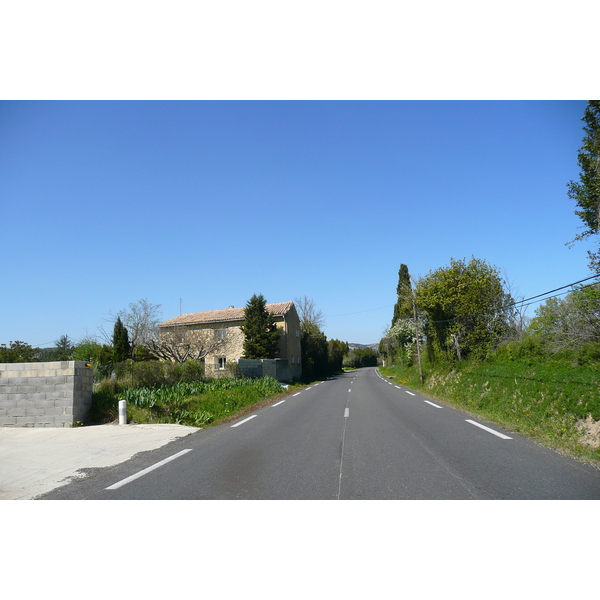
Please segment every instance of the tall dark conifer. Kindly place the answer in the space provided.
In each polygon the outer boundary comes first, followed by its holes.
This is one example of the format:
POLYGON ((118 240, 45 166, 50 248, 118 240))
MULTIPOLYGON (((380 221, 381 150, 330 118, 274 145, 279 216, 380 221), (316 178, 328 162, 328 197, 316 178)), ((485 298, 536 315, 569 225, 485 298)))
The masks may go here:
POLYGON ((244 313, 245 320, 241 327, 245 337, 243 346, 244 352, 244 357, 250 359, 271 359, 276 357, 278 350, 279 331, 273 317, 266 308, 266 300, 262 294, 258 295, 254 294, 246 305, 244 313))
POLYGON ((131 356, 131 347, 127 330, 119 317, 115 323, 113 334, 113 359, 115 363, 122 362, 131 356))
POLYGON ((396 323, 398 319, 405 318, 412 318, 412 307, 410 299, 411 284, 410 277, 407 265, 401 263, 399 271, 399 279, 397 287, 397 301, 394 307, 394 311, 392 321, 392 326, 396 323))

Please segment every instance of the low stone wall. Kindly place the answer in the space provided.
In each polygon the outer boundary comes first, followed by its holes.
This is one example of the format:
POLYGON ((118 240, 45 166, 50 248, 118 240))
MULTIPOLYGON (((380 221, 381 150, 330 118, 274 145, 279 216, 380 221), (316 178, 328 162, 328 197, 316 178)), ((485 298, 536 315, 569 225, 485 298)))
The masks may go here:
POLYGON ((28 363, 0 363, 0 426, 45 427, 69 427, 76 421, 82 421, 87 417, 91 407, 93 384, 93 370, 90 364, 82 361, 64 361, 60 362, 28 363))
POLYGON ((291 379, 290 372, 287 359, 238 359, 238 366, 241 374, 247 377, 254 377, 269 376, 281 381, 287 381, 291 379))

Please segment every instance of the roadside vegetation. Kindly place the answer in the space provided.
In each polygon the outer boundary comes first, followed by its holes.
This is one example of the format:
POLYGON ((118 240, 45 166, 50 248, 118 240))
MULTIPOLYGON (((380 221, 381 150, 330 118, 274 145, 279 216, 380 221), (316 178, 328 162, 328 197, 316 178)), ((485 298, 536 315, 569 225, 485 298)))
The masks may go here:
POLYGON ((118 377, 103 379, 94 386, 91 412, 88 424, 110 423, 118 419, 118 402, 124 399, 127 403, 128 423, 172 423, 203 428, 224 422, 240 414, 272 401, 291 392, 294 386, 283 388, 277 380, 267 377, 251 379, 232 376, 215 379, 204 379, 202 364, 196 361, 188 361, 179 365, 155 361, 123 364, 118 377))

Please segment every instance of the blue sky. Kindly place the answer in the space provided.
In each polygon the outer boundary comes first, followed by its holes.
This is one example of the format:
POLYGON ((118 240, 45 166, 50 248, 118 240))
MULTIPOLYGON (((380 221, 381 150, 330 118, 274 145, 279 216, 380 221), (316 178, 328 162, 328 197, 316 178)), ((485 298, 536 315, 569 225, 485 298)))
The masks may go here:
POLYGON ((110 326, 110 315, 143 298, 160 305, 164 320, 178 315, 182 297, 183 313, 244 305, 253 293, 263 293, 270 303, 308 296, 326 316, 326 336, 359 343, 377 343, 391 318, 400 263, 405 263, 416 278, 449 264, 450 258, 483 258, 504 272, 518 296, 529 297, 589 276, 585 241, 567 248, 581 224, 567 195, 567 181, 578 178, 577 151, 581 144, 585 101, 79 101, 34 102, 6 101, 0 103, 0 210, 4 256, 1 267, 0 344, 16 339, 44 347, 65 334, 76 340, 110 326))

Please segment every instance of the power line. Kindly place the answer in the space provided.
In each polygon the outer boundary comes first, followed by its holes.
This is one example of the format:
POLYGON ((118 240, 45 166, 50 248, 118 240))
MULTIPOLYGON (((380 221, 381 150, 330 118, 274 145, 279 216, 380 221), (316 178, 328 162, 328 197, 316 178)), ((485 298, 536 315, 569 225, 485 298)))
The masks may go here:
MULTIPOLYGON (((526 299, 518 300, 508 304, 488 311, 443 320, 429 321, 432 323, 439 323, 452 322, 468 318, 483 316, 487 314, 499 312, 519 305, 524 307, 528 307, 537 302, 530 302, 532 300, 538 299, 558 291, 566 289, 587 281, 600 277, 600 273, 577 281, 546 292, 526 299), (524 303, 529 301, 529 305, 524 303)), ((569 291, 552 296, 548 296, 545 300, 569 293, 569 291)), ((589 284, 582 287, 588 287, 595 284, 589 284)))
MULTIPOLYGON (((600 277, 600 273, 577 281, 528 298, 514 301, 511 303, 490 311, 457 317, 450 319, 435 321, 431 321, 431 323, 437 323, 450 322, 466 318, 468 318, 508 309, 520 305, 526 307, 536 303, 530 301, 546 296, 555 292, 569 288, 589 280, 600 277), (529 302, 529 304, 524 303, 529 302)), ((394 306, 394 303, 386 306, 348 313, 333 315, 325 315, 324 318, 330 318, 342 316, 347 316, 380 310, 394 306)), ((552 296, 545 298, 546 300, 564 294, 557 294, 556 296, 552 296)), ((596 284, 588 284, 592 285, 596 284)))
POLYGON ((340 314, 334 315, 325 315, 324 318, 330 318, 342 316, 346 316, 365 313, 366 312, 370 312, 378 310, 380 310, 394 306, 394 304, 390 304, 392 305, 387 305, 382 307, 370 309, 349 313, 340 314))

